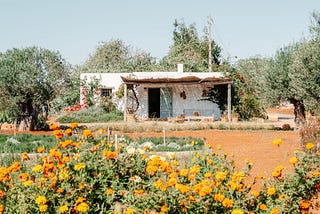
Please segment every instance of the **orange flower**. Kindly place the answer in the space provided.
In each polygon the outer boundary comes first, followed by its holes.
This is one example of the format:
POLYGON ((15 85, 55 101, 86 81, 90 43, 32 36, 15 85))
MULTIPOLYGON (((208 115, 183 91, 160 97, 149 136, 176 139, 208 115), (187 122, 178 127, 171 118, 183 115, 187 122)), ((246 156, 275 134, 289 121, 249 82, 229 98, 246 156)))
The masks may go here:
POLYGON ((279 147, 282 142, 282 139, 281 138, 278 138, 274 139, 272 143, 276 146, 279 147))
POLYGON ((71 123, 70 126, 71 129, 77 128, 78 127, 78 123, 71 123))
POLYGON ((45 148, 41 147, 37 149, 37 152, 40 153, 44 153, 45 152, 45 148))
POLYGON ((65 130, 65 134, 69 136, 73 135, 72 134, 72 129, 69 128, 65 130))
POLYGON ((50 130, 57 130, 59 127, 59 125, 57 124, 52 124, 49 126, 50 130))
POLYGON ((298 163, 298 159, 295 157, 291 157, 289 161, 290 163, 294 165, 298 163))
POLYGON ((110 159, 115 159, 117 155, 117 153, 112 151, 106 150, 104 149, 102 153, 103 156, 106 157, 108 158, 106 159, 112 160, 110 159))
POLYGON ((23 152, 21 156, 22 160, 30 160, 29 155, 28 157, 28 153, 24 152, 24 154, 23 152))
POLYGON ((307 143, 305 147, 306 147, 307 150, 312 150, 314 148, 314 144, 312 142, 308 142, 310 143, 307 143))
POLYGON ((268 209, 267 208, 266 204, 260 204, 259 206, 259 210, 260 209, 264 211, 268 209))
POLYGON ((53 134, 57 137, 55 138, 59 139, 63 138, 63 135, 62 130, 57 130, 57 129, 53 131, 53 134))
POLYGON ((87 129, 83 131, 83 137, 87 138, 88 137, 92 137, 93 136, 90 130, 88 129, 87 129))
POLYGON ((308 201, 301 201, 299 204, 300 208, 302 211, 306 211, 309 210, 310 206, 310 202, 308 201))
POLYGON ((267 191, 268 195, 272 196, 272 195, 276 194, 276 188, 272 187, 268 188, 267 191))
POLYGON ((5 196, 5 192, 1 190, 0 191, 0 197, 4 197, 5 196))

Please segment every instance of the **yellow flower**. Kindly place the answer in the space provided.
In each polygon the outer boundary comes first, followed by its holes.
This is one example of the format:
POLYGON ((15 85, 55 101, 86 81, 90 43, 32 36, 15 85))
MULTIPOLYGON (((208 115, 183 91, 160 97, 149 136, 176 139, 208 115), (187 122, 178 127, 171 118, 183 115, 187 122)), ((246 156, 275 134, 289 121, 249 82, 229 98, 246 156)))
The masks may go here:
POLYGON ((85 168, 85 164, 83 163, 78 163, 80 164, 76 164, 74 167, 74 170, 77 171, 78 171, 85 168))
POLYGON ((200 171, 200 166, 198 165, 194 165, 196 166, 192 166, 189 171, 190 174, 195 175, 200 171))
POLYGON ((78 204, 82 202, 86 201, 86 198, 82 197, 78 197, 76 201, 76 204, 78 204))
POLYGON ((188 169, 181 169, 179 173, 180 176, 184 177, 188 175, 188 169))
POLYGON ((161 212, 165 212, 163 213, 168 212, 168 207, 164 205, 161 207, 161 212))
POLYGON ((290 163, 294 165, 298 163, 298 159, 295 157, 291 157, 289 161, 290 163))
POLYGON ((223 207, 229 208, 233 207, 234 203, 235 202, 231 199, 225 198, 222 202, 223 207))
POLYGON ((41 195, 39 196, 35 199, 35 203, 39 205, 43 205, 46 204, 47 200, 45 196, 41 195))
POLYGON ((48 208, 48 205, 44 204, 39 206, 39 211, 42 212, 46 212, 48 208))
POLYGON ((222 172, 218 171, 216 173, 216 179, 221 181, 225 180, 227 175, 227 170, 226 172, 222 172))
POLYGON ((76 211, 81 212, 83 213, 88 211, 89 207, 89 206, 86 202, 82 202, 76 206, 75 209, 76 211))
POLYGON ((33 184, 33 181, 32 180, 28 180, 24 182, 24 186, 27 187, 33 184))
POLYGON ((125 214, 133 214, 135 210, 134 208, 127 208, 125 212, 125 214))
POLYGON ((314 144, 310 142, 306 144, 306 149, 308 150, 312 150, 314 148, 314 144))
POLYGON ((41 147, 37 149, 37 152, 40 153, 44 153, 45 152, 45 148, 41 147))
POLYGON ((108 188, 107 191, 107 195, 112 195, 114 191, 110 188, 108 188))
POLYGON ((272 196, 272 195, 276 194, 276 188, 272 187, 268 188, 267 191, 268 195, 272 196))
POLYGON ((274 139, 272 143, 276 146, 279 147, 282 142, 282 139, 281 138, 278 138, 274 139))
POLYGON ((59 212, 62 213, 66 213, 68 210, 69 209, 67 204, 63 205, 59 207, 59 212))
POLYGON ((224 194, 218 193, 214 195, 214 200, 218 202, 222 202, 225 198, 225 196, 223 195, 224 194))
POLYGON ((260 203, 259 208, 264 211, 268 209, 267 208, 266 204, 261 204, 260 203))
POLYGON ((158 180, 154 182, 154 187, 157 188, 161 188, 163 186, 163 182, 160 180, 158 180))
POLYGON ((70 126, 71 129, 77 128, 78 127, 78 123, 71 123, 70 126))
POLYGON ((244 214, 244 211, 240 209, 235 209, 230 213, 233 214, 244 214))
POLYGON ((92 137, 92 134, 90 130, 88 129, 87 129, 83 131, 83 137, 86 137, 84 138, 88 137, 92 137))
POLYGON ((174 186, 177 182, 177 179, 176 178, 173 178, 169 179, 166 185, 168 187, 174 186))
POLYGON ((30 160, 30 159, 27 152, 24 152, 24 154, 23 152, 21 156, 22 160, 30 160))
POLYGON ((32 166, 32 171, 35 172, 41 172, 43 168, 42 165, 37 165, 33 167, 32 166))
POLYGON ((259 197, 260 194, 259 191, 256 190, 252 190, 251 193, 253 196, 258 197, 259 197))
POLYGON ((269 214, 278 214, 279 212, 280 211, 276 208, 273 208, 270 212, 269 214))

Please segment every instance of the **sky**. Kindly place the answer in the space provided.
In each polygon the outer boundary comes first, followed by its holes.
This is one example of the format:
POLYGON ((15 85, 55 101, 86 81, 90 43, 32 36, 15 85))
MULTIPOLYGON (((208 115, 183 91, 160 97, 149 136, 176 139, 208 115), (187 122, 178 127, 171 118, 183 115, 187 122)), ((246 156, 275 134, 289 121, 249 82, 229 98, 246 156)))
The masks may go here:
POLYGON ((149 53, 159 60, 168 53, 170 47, 173 43, 173 23, 175 19, 183 21, 188 25, 194 23, 200 36, 204 36, 203 30, 207 25, 208 16, 212 17, 212 37, 223 50, 222 54, 224 58, 231 61, 255 56, 272 57, 279 48, 299 40, 304 37, 309 37, 309 27, 311 23, 311 11, 320 11, 320 0, 160 0, 50 0, 0 0, 0 52, 4 53, 7 49, 35 46, 46 48, 53 51, 59 51, 63 58, 73 65, 79 65, 85 62, 89 57, 102 42, 107 42, 113 39, 121 39, 126 45, 130 45, 134 49, 138 49, 149 53))

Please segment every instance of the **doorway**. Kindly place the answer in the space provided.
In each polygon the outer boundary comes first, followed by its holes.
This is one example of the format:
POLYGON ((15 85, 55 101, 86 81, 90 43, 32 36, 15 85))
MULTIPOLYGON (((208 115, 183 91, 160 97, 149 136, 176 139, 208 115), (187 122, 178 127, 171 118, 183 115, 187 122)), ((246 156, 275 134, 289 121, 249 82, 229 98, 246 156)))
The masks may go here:
POLYGON ((172 89, 170 88, 149 88, 148 91, 148 106, 149 106, 148 110, 148 114, 149 118, 167 118, 172 117, 172 89))

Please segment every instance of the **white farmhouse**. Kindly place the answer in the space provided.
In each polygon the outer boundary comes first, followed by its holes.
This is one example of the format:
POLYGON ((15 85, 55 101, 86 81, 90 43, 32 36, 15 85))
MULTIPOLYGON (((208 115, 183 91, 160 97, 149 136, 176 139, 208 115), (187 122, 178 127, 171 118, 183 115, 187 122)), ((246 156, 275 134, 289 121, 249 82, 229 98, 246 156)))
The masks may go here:
MULTIPOLYGON (((170 118, 183 115, 187 117, 192 116, 214 117, 215 119, 219 119, 221 115, 221 111, 216 103, 205 99, 208 88, 218 85, 226 85, 225 95, 228 99, 227 106, 229 120, 231 117, 231 89, 232 79, 225 77, 223 72, 207 72, 201 73, 195 72, 189 73, 185 72, 181 69, 178 69, 178 72, 143 72, 121 73, 81 73, 80 79, 89 82, 94 79, 99 82, 100 87, 98 94, 101 96, 109 96, 116 93, 122 86, 124 91, 124 96, 120 99, 113 96, 114 101, 118 109, 124 111, 125 119, 127 112, 134 111, 137 118, 170 118)), ((80 104, 84 104, 85 100, 84 90, 81 86, 80 91, 80 104)))

